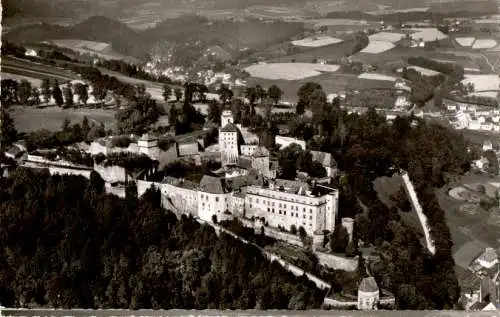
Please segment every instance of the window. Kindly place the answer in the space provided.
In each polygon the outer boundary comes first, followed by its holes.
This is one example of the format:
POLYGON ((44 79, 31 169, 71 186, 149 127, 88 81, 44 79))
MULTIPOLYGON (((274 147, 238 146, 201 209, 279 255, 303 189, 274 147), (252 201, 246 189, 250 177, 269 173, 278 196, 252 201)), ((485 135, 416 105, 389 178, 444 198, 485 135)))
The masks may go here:
POLYGON ((310 216, 309 219, 312 220, 312 216, 310 216))
POLYGON ((259 203, 259 199, 257 197, 256 202, 257 203, 259 203))
POLYGON ((284 215, 286 215, 286 211, 283 211, 284 215))
POLYGON ((307 216, 303 215, 303 219, 306 219, 306 217, 307 216))
POLYGON ((273 207, 272 212, 275 213, 275 209, 273 207))
POLYGON ((219 201, 219 197, 215 197, 215 201, 218 202, 219 201))
POLYGON ((282 214, 281 210, 279 210, 279 214, 282 214))
POLYGON ((298 214, 297 212, 295 215, 297 219, 299 215, 298 214))
POLYGON ((270 212, 270 208, 267 208, 267 211, 270 212))
POLYGON ((312 211, 314 210, 310 209, 310 213, 314 212, 312 211))
POLYGON ((303 211, 304 213, 306 210, 304 206, 303 211))

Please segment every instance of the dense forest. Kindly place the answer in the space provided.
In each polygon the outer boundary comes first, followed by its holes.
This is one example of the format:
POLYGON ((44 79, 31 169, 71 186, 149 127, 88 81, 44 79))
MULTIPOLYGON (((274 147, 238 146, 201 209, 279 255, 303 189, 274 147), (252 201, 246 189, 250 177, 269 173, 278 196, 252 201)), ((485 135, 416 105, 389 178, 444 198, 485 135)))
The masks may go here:
POLYGON ((4 306, 34 306, 100 308, 165 308, 204 309, 208 308, 229 309, 233 308, 250 309, 312 309, 321 307, 324 294, 304 277, 298 278, 287 272, 278 264, 267 261, 257 248, 244 244, 225 234, 218 237, 210 226, 198 224, 195 220, 184 216, 179 220, 170 212, 161 208, 159 191, 149 190, 141 199, 137 199, 134 185, 127 189, 127 197, 123 199, 104 194, 104 183, 97 174, 92 174, 90 181, 78 176, 51 176, 45 171, 18 169, 7 178, 0 179, 0 297, 4 306))

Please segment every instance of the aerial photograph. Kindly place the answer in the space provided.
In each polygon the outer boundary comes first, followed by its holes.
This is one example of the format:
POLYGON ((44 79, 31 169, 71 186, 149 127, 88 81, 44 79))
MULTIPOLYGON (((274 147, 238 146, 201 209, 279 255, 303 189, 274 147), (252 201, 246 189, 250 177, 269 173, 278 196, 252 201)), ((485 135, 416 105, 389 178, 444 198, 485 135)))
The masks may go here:
POLYGON ((0 316, 76 317, 203 316, 269 316, 500 317, 500 0, 1 0, 0 197, 0 316))

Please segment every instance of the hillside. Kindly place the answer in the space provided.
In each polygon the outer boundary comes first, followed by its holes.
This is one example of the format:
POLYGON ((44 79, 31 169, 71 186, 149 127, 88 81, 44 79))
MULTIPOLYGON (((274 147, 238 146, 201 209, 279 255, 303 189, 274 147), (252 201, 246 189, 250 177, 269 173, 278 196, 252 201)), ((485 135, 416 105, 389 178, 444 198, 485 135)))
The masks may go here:
POLYGON ((0 179, 0 231, 2 235, 0 242, 0 292, 3 305, 8 307, 31 306, 75 308, 168 309, 319 309, 325 294, 305 278, 298 278, 287 272, 278 263, 270 263, 255 246, 246 245, 225 233, 218 237, 213 228, 183 216, 180 220, 160 206, 160 192, 148 191, 140 200, 133 196, 137 188, 130 188, 126 199, 103 194, 104 181, 96 174, 92 174, 90 180, 77 176, 50 176, 48 172, 20 169, 7 178, 0 179))
POLYGON ((2 17, 4 18, 18 16, 29 16, 44 17, 48 16, 57 17, 65 17, 72 16, 75 12, 66 6, 56 5, 53 3, 41 0, 1 0, 2 10, 2 17))
POLYGON ((237 53, 242 49, 248 49, 264 47, 270 44, 286 40, 303 31, 302 23, 274 22, 269 23, 255 20, 237 22, 231 21, 220 21, 210 22, 205 18, 193 15, 186 15, 175 19, 166 20, 153 28, 142 31, 134 31, 123 23, 101 16, 95 16, 73 26, 67 27, 56 26, 48 24, 41 24, 28 26, 16 29, 6 34, 4 39, 14 42, 37 42, 58 39, 77 39, 111 43, 114 50, 122 54, 139 58, 143 58, 148 55, 156 44, 165 42, 206 47, 213 45, 218 45, 227 50, 237 53))

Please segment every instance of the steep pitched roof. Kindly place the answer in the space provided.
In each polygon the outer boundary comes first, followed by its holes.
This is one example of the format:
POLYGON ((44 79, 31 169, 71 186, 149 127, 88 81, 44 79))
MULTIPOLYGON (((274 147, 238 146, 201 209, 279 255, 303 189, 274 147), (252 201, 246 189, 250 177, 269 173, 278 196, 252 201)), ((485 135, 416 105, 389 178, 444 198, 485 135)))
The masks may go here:
POLYGON ((378 286, 374 278, 375 277, 366 277, 368 278, 364 278, 360 284, 358 290, 364 292, 375 292, 379 290, 378 286))
POLYGON ((485 250, 477 259, 478 260, 486 262, 493 262, 496 260, 498 260, 498 256, 493 248, 488 247, 485 250))
POLYGON ((232 123, 229 123, 225 125, 221 130, 223 132, 238 132, 238 129, 236 125, 232 123))
POLYGON ((200 183, 200 190, 208 193, 217 194, 223 194, 229 192, 230 188, 227 185, 224 179, 217 177, 209 175, 204 175, 200 183))

